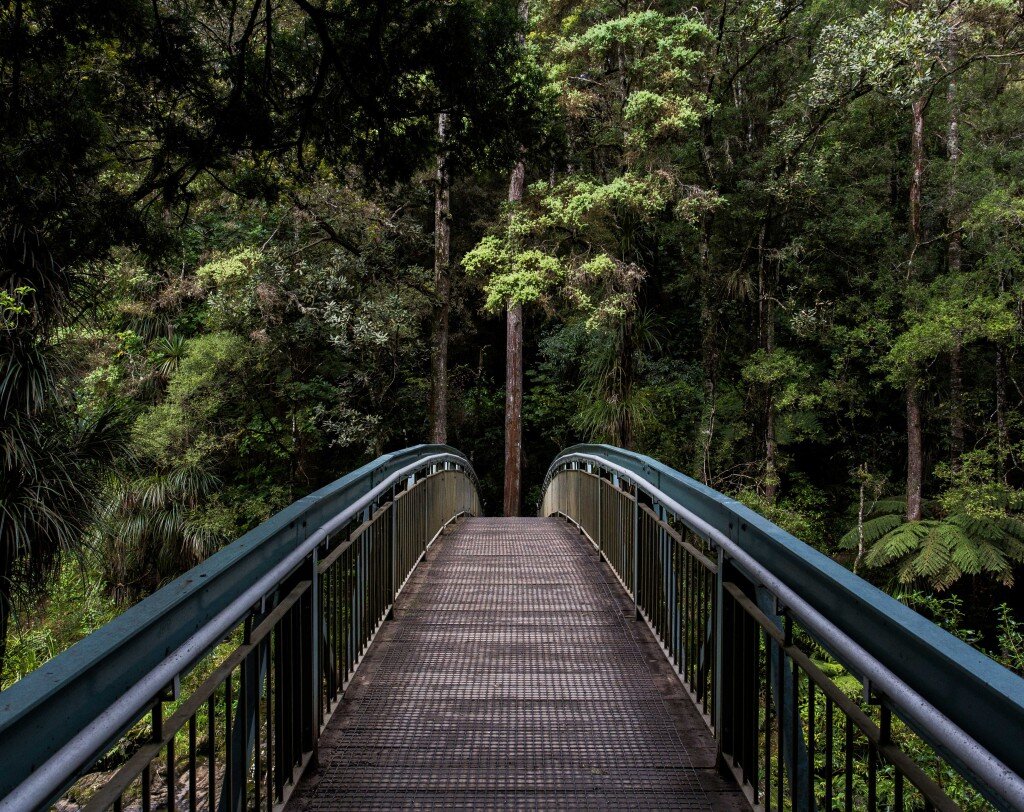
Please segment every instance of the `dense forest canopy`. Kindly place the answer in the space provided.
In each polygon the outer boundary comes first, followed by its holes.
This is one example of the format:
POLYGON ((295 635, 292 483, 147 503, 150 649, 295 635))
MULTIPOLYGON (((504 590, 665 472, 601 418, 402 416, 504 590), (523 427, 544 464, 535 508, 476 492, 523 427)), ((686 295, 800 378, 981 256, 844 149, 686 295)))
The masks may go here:
POLYGON ((1009 0, 671 3, 469 0, 354 3, 325 0, 2 0, 0 7, 0 647, 5 684, 300 496, 382 452, 434 439, 450 442, 473 458, 490 512, 533 512, 546 466, 561 447, 586 439, 634 448, 739 499, 1020 671, 1024 670, 1023 601, 1014 586, 1024 560, 1024 187, 1024 5, 1009 0))

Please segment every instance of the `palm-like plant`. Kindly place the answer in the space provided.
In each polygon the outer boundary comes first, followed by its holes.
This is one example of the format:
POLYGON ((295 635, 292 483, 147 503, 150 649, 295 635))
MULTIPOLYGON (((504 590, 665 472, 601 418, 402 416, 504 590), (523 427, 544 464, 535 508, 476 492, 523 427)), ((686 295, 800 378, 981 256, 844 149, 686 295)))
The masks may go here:
POLYGON ((125 453, 128 434, 122 414, 112 407, 88 418, 70 419, 65 415, 37 411, 27 416, 11 409, 4 414, 6 419, 0 429, 0 449, 3 455, 3 475, 0 479, 0 664, 3 658, 7 627, 14 602, 18 594, 39 585, 64 553, 74 550, 93 513, 103 468, 125 453))
POLYGON ((178 574, 199 562, 213 551, 222 535, 197 519, 196 511, 219 484, 219 478, 198 464, 186 464, 167 471, 130 478, 113 478, 108 487, 109 498, 96 527, 106 550, 103 558, 108 580, 118 601, 123 601, 157 587, 164 579, 178 574))
POLYGON ((583 378, 579 390, 582 402, 575 421, 577 427, 595 441, 630 447, 635 429, 650 418, 651 406, 646 392, 635 386, 635 356, 644 352, 660 349, 659 328, 653 315, 645 310, 635 314, 626 314, 615 321, 607 331, 596 336, 583 370, 583 378))
POLYGON ((891 568, 894 580, 904 586, 926 584, 937 591, 945 591, 965 575, 987 575, 1007 586, 1013 585, 1015 564, 1024 563, 1024 520, 1009 514, 976 516, 961 512, 943 514, 934 501, 924 504, 925 519, 911 522, 905 520, 906 502, 900 499, 888 499, 877 503, 863 524, 852 529, 839 540, 842 548, 856 548, 861 541, 868 548, 863 562, 872 569, 891 568))
POLYGON ((155 373, 162 378, 167 379, 176 371, 186 351, 187 340, 180 334, 175 334, 156 339, 151 346, 151 358, 155 373))

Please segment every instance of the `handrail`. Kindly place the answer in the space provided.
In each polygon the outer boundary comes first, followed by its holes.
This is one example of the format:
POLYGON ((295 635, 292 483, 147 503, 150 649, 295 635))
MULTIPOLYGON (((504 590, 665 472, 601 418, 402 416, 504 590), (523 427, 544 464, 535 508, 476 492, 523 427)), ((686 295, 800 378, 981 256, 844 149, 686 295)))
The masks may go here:
POLYGON ((562 452, 547 471, 542 494, 556 473, 575 463, 599 467, 634 484, 703 538, 715 544, 756 585, 766 587, 801 624, 850 669, 886 697, 896 710, 933 744, 961 763, 974 783, 990 798, 993 793, 1012 808, 1024 808, 1024 687, 1022 679, 740 503, 644 455, 605 445, 576 445, 562 452))
POLYGON ((421 445, 383 456, 310 495, 300 499, 1 693, 0 699, 0 810, 26 810, 46 805, 146 712, 152 703, 258 605, 332 532, 345 526, 392 487, 427 467, 451 464, 466 472, 476 487, 471 464, 462 454, 447 446, 421 445))

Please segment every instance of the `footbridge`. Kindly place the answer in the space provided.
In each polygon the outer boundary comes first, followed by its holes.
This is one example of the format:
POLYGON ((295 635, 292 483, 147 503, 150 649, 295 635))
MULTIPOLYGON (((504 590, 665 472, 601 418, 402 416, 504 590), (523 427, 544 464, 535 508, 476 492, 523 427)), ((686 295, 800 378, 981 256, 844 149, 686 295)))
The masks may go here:
POLYGON ((567 448, 549 467, 537 518, 484 518, 471 462, 447 446, 419 446, 381 457, 284 510, 0 694, 0 811, 38 810, 521 809, 1024 809, 1024 681, 747 508, 647 457, 605 445, 567 448))

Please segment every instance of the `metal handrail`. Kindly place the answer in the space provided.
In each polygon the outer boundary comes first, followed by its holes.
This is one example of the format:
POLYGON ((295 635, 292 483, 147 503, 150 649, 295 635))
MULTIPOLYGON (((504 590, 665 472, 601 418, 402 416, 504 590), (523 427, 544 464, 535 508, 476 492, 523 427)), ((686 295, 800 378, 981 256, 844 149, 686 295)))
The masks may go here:
POLYGON ((0 694, 0 811, 22 811, 46 806, 75 780, 79 773, 99 757, 204 655, 268 599, 320 544, 370 508, 398 484, 424 470, 450 466, 467 474, 476 490, 476 476, 469 461, 452 447, 427 445, 385 455, 290 506, 0 694), (131 672, 107 683, 102 678, 123 663, 131 672), (184 612, 193 614, 184 625, 178 616, 184 612), (154 629, 159 645, 153 649, 154 629))
POLYGON ((542 495, 558 472, 577 466, 601 469, 629 483, 673 515, 698 536, 716 546, 754 584, 768 589, 794 619, 886 702, 921 735, 955 764, 982 793, 1006 808, 1024 809, 1024 747, 1024 680, 739 503, 643 455, 608 446, 584 445, 571 447, 556 458, 545 477, 542 495))

